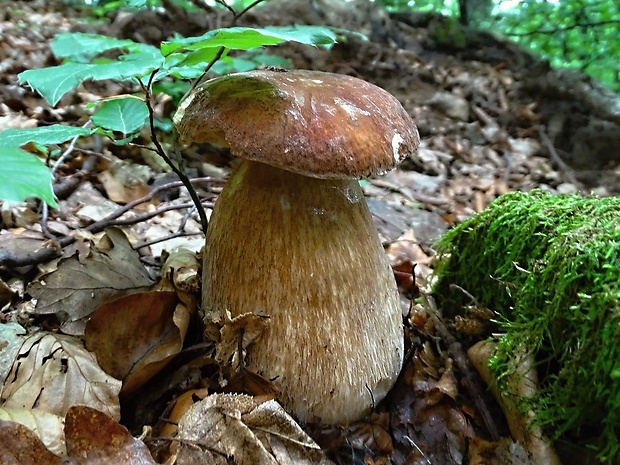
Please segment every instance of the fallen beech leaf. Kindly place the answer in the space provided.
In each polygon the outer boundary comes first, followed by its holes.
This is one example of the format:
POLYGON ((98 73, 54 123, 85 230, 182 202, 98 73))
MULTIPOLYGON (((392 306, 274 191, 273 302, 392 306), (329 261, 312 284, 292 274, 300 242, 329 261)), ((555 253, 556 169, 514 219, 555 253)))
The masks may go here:
POLYGON ((8 231, 3 229, 0 233, 0 255, 8 257, 22 258, 29 256, 43 248, 55 248, 60 250, 58 244, 44 238, 42 234, 34 231, 18 229, 8 231))
POLYGON ((533 398, 538 388, 538 378, 533 355, 523 352, 514 354, 514 364, 513 371, 508 370, 506 374, 507 384, 505 391, 500 392, 489 368, 489 362, 495 352, 497 342, 486 340, 477 343, 468 349, 467 354, 470 360, 497 400, 505 415, 513 439, 521 444, 538 465, 558 465, 560 461, 553 448, 550 441, 542 432, 540 425, 536 422, 535 413, 531 410, 525 412, 517 406, 516 398, 533 398))
POLYGON ((0 420, 0 463, 3 465, 59 465, 63 462, 61 458, 50 452, 36 435, 29 429, 21 424, 10 421, 0 420))
POLYGON ((81 405, 71 407, 67 413, 65 421, 65 434, 68 455, 72 458, 83 458, 88 465, 110 464, 119 465, 157 465, 145 444, 131 435, 126 428, 118 423, 111 417, 95 409, 81 405))
POLYGON ((332 464, 325 457, 320 448, 282 408, 276 401, 272 400, 262 403, 247 395, 225 394, 214 394, 193 405, 179 423, 179 447, 177 458, 177 465, 226 464, 231 460, 238 465, 274 465, 295 464, 299 465, 322 464, 332 464))
POLYGON ((76 338, 67 336, 42 332, 27 338, 21 348, 0 396, 4 407, 35 408, 59 415, 64 416, 70 406, 79 403, 95 407, 108 413, 115 418, 120 418, 120 407, 118 397, 121 385, 119 381, 105 374, 98 365, 93 354, 89 353, 76 338))
POLYGON ((376 453, 391 454, 393 449, 392 437, 388 431, 389 425, 389 416, 386 412, 380 413, 373 412, 367 419, 352 423, 349 427, 347 437, 347 442, 352 446, 362 450, 367 449, 376 453))
POLYGON ((10 372, 18 352, 25 339, 26 330, 22 326, 17 323, 8 323, 0 325, 0 384, 4 383, 5 380, 10 372))
MULTIPOLYGON (((132 172, 132 168, 141 165, 132 165, 121 162, 115 164, 109 169, 98 174, 98 178, 107 194, 109 199, 119 204, 125 204, 138 199, 148 194, 150 190, 146 183, 132 172)), ((138 210, 146 210, 146 205, 140 205, 138 210)))
POLYGON ((195 404, 197 400, 201 400, 208 396, 208 388, 202 388, 200 389, 193 389, 182 394, 174 401, 174 406, 172 410, 168 415, 164 424, 159 432, 159 436, 166 437, 172 437, 176 435, 178 422, 187 412, 191 406, 195 404))
POLYGON ((201 285, 200 278, 200 272, 201 266, 196 253, 185 248, 182 248, 170 253, 164 252, 161 258, 164 262, 161 269, 161 274, 162 278, 156 287, 159 290, 172 290, 176 292, 182 302, 193 312, 198 308, 198 303, 201 285))
POLYGON ((255 341, 263 332, 269 323, 269 317, 259 315, 252 313, 247 313, 231 318, 230 312, 226 312, 220 331, 221 336, 215 339, 220 341, 216 344, 216 354, 215 358, 222 363, 227 363, 234 359, 238 354, 239 342, 239 338, 242 338, 242 348, 245 349, 255 341))
POLYGON ((47 449, 56 454, 61 456, 66 455, 66 451, 63 428, 64 424, 63 418, 57 415, 45 411, 21 408, 10 408, 0 407, 0 420, 10 421, 21 424, 30 430, 43 442, 47 449))
POLYGON ((141 386, 161 370, 182 348, 190 317, 187 307, 179 303, 176 294, 172 292, 147 292, 122 297, 98 308, 87 323, 84 337, 87 348, 96 354, 98 363, 106 373, 123 381, 122 393, 126 394, 141 386))
POLYGON ((16 294, 4 281, 0 279, 0 310, 6 305, 11 302, 11 301, 16 294))
POLYGON ((31 228, 32 226, 40 221, 40 215, 39 213, 23 203, 7 202, 3 202, 0 206, 0 215, 3 226, 3 229, 22 228, 31 228))
POLYGON ((471 439, 468 450, 469 465, 540 465, 520 444, 515 442, 508 438, 501 438, 496 442, 489 442, 479 437, 475 437, 471 439))
POLYGON ((182 248, 170 253, 166 253, 161 259, 165 258, 161 271, 161 275, 174 284, 174 288, 189 293, 198 293, 201 285, 200 280, 200 273, 201 265, 195 252, 188 249, 182 248))
POLYGON ((411 273, 415 264, 415 274, 417 279, 424 281, 430 273, 429 265, 432 259, 424 251, 421 247, 413 229, 409 229, 395 241, 390 244, 386 250, 387 255, 394 272, 400 292, 410 292, 415 290, 415 285, 414 278, 411 273))
POLYGON ((66 319, 61 327, 64 333, 82 336, 86 319, 100 305, 123 294, 151 285, 152 283, 147 271, 140 261, 138 254, 133 250, 124 233, 119 228, 108 228, 100 242, 91 248, 91 252, 82 263, 76 256, 61 260, 56 271, 42 276, 39 281, 29 286, 29 293, 38 300, 35 313, 42 314, 55 314, 66 319))
POLYGON ((474 435, 474 431, 466 416, 456 404, 453 397, 456 389, 452 363, 438 354, 433 344, 426 342, 422 347, 415 350, 411 363, 406 364, 391 395, 392 410, 391 425, 394 452, 392 456, 393 463, 430 463, 459 465, 465 463, 468 442, 474 435))

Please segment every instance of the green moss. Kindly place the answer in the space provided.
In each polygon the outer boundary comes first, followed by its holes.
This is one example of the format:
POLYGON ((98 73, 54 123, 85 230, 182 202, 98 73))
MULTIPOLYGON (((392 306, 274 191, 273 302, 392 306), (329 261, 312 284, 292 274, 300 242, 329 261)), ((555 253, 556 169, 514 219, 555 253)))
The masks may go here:
POLYGON ((454 283, 470 292, 483 305, 496 312, 500 332, 506 333, 499 341, 499 349, 491 365, 500 384, 511 356, 517 348, 525 347, 537 356, 542 389, 533 401, 538 420, 552 439, 582 440, 588 446, 596 448, 598 459, 603 463, 620 464, 620 306, 620 198, 584 198, 573 195, 554 196, 540 191, 526 193, 510 193, 498 199, 483 212, 448 232, 438 244, 440 259, 436 268, 438 280, 434 290, 447 315, 454 315, 463 304, 470 303, 464 293, 449 286, 454 283))

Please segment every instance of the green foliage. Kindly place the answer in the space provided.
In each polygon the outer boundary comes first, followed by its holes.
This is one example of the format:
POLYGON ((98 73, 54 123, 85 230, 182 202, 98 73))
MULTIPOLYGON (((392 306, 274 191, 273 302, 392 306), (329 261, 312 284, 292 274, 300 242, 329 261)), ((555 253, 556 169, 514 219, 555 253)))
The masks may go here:
POLYGON ((600 80, 616 91, 620 91, 620 63, 616 58, 620 52, 620 5, 615 0, 575 0, 559 2, 541 2, 529 0, 522 2, 513 10, 497 16, 494 20, 487 23, 488 27, 498 30, 550 61, 553 66, 578 69, 600 80))
POLYGON ((108 130, 120 132, 125 136, 130 135, 141 129, 147 122, 149 114, 146 104, 142 99, 129 96, 126 96, 105 101, 97 110, 90 120, 98 127, 108 130))
MULTIPOLYGON (((579 437, 579 432, 588 432, 587 446, 595 448, 602 463, 617 464, 620 460, 620 443, 617 436, 620 422, 620 198, 584 198, 574 195, 555 196, 538 191, 527 193, 511 193, 501 197, 486 210, 447 233, 437 246, 442 258, 436 270, 439 278, 434 290, 448 311, 457 312, 461 305, 470 303, 464 293, 449 285, 456 284, 474 295, 481 305, 489 307, 498 315, 499 332, 506 333, 499 339, 498 350, 491 364, 500 385, 512 357, 525 349, 536 356, 542 379, 539 393, 532 402, 539 421, 553 439, 579 437)), ((532 407, 529 400, 519 400, 523 408, 532 407)))
MULTIPOLYGON (((620 62, 617 58, 620 53, 620 4, 615 0, 576 0, 554 1, 524 0, 519 2, 498 0, 491 0, 491 14, 472 14, 469 22, 470 26, 507 36, 548 61, 555 67, 566 67, 577 69, 590 75, 620 93, 620 62)), ((389 10, 401 10, 431 11, 454 17, 459 17, 459 2, 455 0, 378 0, 389 10)), ((480 7, 481 3, 490 3, 486 0, 465 0, 471 10, 480 7)))
POLYGON ((427 12, 435 12, 450 16, 456 16, 458 13, 458 4, 457 0, 378 0, 388 11, 406 11, 413 10, 427 12))
POLYGON ((57 207, 53 192, 51 185, 52 179, 52 174, 42 161, 35 156, 19 148, 11 147, 2 147, 0 144, 0 152, 2 156, 2 170, 0 170, 0 198, 5 200, 21 202, 30 197, 37 197, 43 200, 53 207, 57 207))
POLYGON ((43 146, 62 143, 72 139, 75 137, 88 136, 92 134, 95 130, 78 127, 73 127, 61 125, 50 125, 52 126, 24 129, 6 129, 0 133, 0 147, 19 147, 27 144, 31 141, 43 146))
MULTIPOLYGON (((57 35, 51 45, 55 57, 66 60, 61 65, 21 72, 18 82, 29 85, 52 105, 58 104, 64 95, 86 81, 116 80, 144 85, 151 80, 153 91, 169 92, 177 101, 188 88, 188 83, 181 81, 202 76, 207 65, 219 57, 220 61, 211 68, 211 72, 224 73, 253 69, 261 64, 284 65, 288 62, 253 51, 264 47, 291 41, 312 45, 325 45, 335 43, 335 33, 325 27, 311 26, 246 28, 238 27, 213 30, 198 37, 178 38, 162 43, 160 47, 95 34, 65 33, 57 35), (244 56, 232 57, 227 55, 230 50, 250 51, 244 56)), ((0 155, 6 168, 5 157, 17 173, 32 172, 29 180, 4 174, 0 199, 22 200, 29 196, 36 196, 55 206, 51 186, 52 177, 40 160, 19 148, 31 141, 40 147, 64 142, 78 136, 89 136, 96 132, 112 137, 119 132, 123 138, 114 142, 120 144, 130 142, 148 121, 148 109, 144 100, 130 94, 102 101, 91 119, 94 129, 60 126, 32 129, 12 129, 0 133, 0 155)), ((171 127, 165 122, 156 122, 156 128, 171 127)))

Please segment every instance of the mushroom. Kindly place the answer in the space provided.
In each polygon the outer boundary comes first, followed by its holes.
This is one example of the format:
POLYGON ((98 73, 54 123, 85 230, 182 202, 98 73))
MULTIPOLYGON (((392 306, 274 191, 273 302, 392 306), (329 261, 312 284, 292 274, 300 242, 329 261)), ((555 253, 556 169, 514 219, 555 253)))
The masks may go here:
POLYGON ((207 232, 204 257, 202 300, 205 323, 221 327, 228 319, 248 314, 268 316, 267 329, 247 348, 247 366, 277 384, 284 407, 301 421, 318 421, 330 424, 350 422, 362 417, 389 392, 400 371, 403 359, 403 327, 397 287, 358 180, 369 175, 388 171, 417 148, 419 137, 415 125, 397 99, 379 87, 350 76, 306 70, 287 71, 259 70, 211 79, 190 93, 175 114, 174 122, 183 141, 210 142, 230 147, 231 153, 241 158, 216 202, 207 232))

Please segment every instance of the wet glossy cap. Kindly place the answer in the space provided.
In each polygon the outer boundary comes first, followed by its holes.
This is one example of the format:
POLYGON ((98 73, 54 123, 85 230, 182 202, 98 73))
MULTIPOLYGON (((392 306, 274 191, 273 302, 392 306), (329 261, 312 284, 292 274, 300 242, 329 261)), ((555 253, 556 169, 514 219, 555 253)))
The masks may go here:
POLYGON ((212 79, 199 86, 183 101, 173 119, 182 140, 190 142, 209 142, 229 147, 234 155, 309 176, 321 178, 359 178, 388 171, 417 149, 419 138, 415 124, 396 98, 381 88, 351 76, 307 70, 280 71, 259 70, 212 79))

